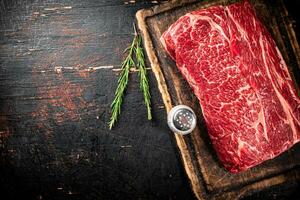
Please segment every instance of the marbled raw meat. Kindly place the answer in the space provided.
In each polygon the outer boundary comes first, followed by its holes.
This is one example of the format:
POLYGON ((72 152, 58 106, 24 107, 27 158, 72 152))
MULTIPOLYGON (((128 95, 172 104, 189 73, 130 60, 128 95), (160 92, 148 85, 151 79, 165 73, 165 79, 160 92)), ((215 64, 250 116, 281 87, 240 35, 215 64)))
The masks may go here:
POLYGON ((234 173, 242 171, 275 157, 287 150, 300 140, 300 101, 285 62, 276 44, 267 30, 257 17, 254 10, 248 1, 243 1, 225 6, 215 6, 191 12, 181 17, 164 32, 161 38, 161 42, 169 54, 176 62, 177 66, 189 84, 200 101, 208 132, 218 156, 225 168, 234 173))

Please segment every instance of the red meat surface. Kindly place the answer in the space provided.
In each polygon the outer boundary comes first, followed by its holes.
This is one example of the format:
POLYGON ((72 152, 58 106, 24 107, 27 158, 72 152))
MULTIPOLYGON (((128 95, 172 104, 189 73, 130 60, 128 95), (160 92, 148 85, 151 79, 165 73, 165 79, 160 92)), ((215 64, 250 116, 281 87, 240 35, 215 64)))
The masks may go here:
POLYGON ((194 91, 200 102, 209 135, 220 160, 228 171, 235 173, 242 171, 275 157, 287 150, 300 140, 300 101, 286 64, 279 50, 270 34, 257 17, 253 8, 247 0, 225 6, 215 6, 191 12, 181 17, 164 32, 161 38, 161 42, 169 54, 176 62, 178 68, 194 91))

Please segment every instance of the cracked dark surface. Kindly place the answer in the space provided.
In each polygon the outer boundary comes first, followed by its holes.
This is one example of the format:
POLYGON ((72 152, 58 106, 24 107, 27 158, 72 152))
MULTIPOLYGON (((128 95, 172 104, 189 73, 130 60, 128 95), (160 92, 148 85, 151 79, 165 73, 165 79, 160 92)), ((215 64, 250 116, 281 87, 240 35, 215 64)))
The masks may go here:
MULTIPOLYGON (((108 131, 109 105, 112 100, 117 81, 123 50, 130 42, 135 12, 139 9, 156 5, 156 1, 140 1, 136 3, 118 0, 113 1, 49 0, 38 1, 30 0, 19 1, 15 0, 0 0, 0 192, 3 199, 174 199, 194 199, 172 134, 166 125, 166 113, 153 74, 149 71, 152 99, 154 120, 149 122, 146 117, 146 111, 138 85, 137 73, 132 72, 121 116, 116 126, 112 131, 108 131)), ((291 185, 284 189, 272 188, 267 193, 259 194, 256 198, 283 199, 297 196, 296 192, 300 185, 291 185)), ((293 3, 289 1, 290 9, 295 11, 293 3)), ((299 31, 298 18, 294 23, 299 31)))

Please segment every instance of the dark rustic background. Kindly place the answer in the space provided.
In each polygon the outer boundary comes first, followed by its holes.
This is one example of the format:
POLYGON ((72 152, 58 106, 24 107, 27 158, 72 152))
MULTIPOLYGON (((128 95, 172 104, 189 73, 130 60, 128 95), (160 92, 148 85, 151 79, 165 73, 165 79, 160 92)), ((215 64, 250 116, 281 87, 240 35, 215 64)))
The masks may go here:
MULTIPOLYGON (((132 37, 132 25, 136 10, 161 3, 157 1, 88 0, 0 0, 0 191, 1 199, 171 199, 190 199, 194 198, 185 175, 174 139, 166 124, 166 114, 153 75, 149 69, 154 120, 150 122, 146 120, 146 112, 142 96, 138 87, 137 72, 132 72, 120 119, 113 130, 109 132, 107 124, 110 116, 109 108, 116 86, 123 50, 129 43, 132 37)), ((245 199, 300 199, 299 191, 300 183, 272 188, 245 199)), ((285 0, 299 35, 299 29, 297 14, 300 1, 285 0)))

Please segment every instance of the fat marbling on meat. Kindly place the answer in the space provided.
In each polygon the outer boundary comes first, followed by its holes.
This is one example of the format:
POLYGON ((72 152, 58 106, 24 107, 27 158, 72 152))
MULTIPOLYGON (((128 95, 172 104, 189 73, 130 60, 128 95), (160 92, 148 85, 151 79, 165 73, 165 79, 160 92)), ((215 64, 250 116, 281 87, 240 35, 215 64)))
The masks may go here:
POLYGON ((161 42, 171 57, 176 61, 176 65, 190 85, 200 102, 209 135, 219 158, 225 168, 234 173, 242 171, 275 157, 287 150, 300 140, 300 101, 286 64, 276 44, 267 30, 257 17, 251 4, 247 0, 225 6, 215 6, 191 12, 181 17, 164 32, 161 38, 161 42))

